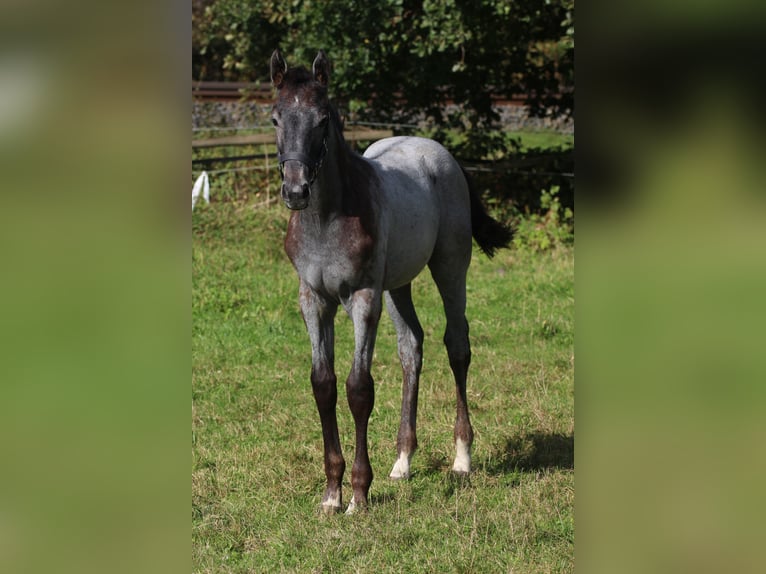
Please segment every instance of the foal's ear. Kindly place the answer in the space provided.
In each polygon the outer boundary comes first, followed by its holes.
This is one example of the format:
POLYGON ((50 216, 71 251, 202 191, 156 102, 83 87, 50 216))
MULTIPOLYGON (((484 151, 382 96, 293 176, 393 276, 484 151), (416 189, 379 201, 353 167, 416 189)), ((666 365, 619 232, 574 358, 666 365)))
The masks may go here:
POLYGON ((270 72, 272 84, 279 89, 282 84, 285 72, 287 71, 287 64, 280 50, 277 47, 274 51, 271 57, 270 64, 270 72))
POLYGON ((323 50, 320 49, 313 63, 313 75, 315 80, 322 85, 326 87, 329 82, 329 74, 330 64, 328 59, 323 50))

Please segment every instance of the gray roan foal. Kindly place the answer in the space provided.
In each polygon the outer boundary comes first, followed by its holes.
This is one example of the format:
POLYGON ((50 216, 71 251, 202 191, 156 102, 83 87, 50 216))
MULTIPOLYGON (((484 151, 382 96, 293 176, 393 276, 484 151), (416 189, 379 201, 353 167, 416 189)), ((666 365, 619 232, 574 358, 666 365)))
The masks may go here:
POLYGON ((346 381, 347 400, 355 422, 356 446, 351 479, 353 494, 346 513, 366 507, 373 474, 368 455, 367 429, 375 392, 370 371, 383 296, 396 329, 403 376, 403 395, 397 443, 398 457, 389 476, 393 479, 409 478, 411 458, 417 446, 416 431, 417 396, 422 360, 423 332, 411 300, 411 282, 427 264, 443 300, 447 320, 444 341, 456 383, 457 411, 454 433, 456 455, 452 469, 455 473, 470 473, 473 434, 466 401, 466 378, 471 356, 466 317, 466 275, 472 252, 472 235, 488 257, 498 248, 509 245, 511 232, 487 214, 457 161, 436 141, 414 137, 392 137, 375 142, 361 157, 347 147, 340 118, 328 99, 329 60, 320 50, 310 70, 289 67, 278 49, 270 61, 271 79, 278 92, 272 114, 282 176, 281 196, 291 213, 284 247, 300 279, 299 300, 312 347, 311 383, 322 426, 327 486, 320 506, 328 514, 342 510, 341 484, 345 468, 336 421, 337 382, 334 366, 334 317, 341 304, 353 321, 355 345, 352 368, 346 381))

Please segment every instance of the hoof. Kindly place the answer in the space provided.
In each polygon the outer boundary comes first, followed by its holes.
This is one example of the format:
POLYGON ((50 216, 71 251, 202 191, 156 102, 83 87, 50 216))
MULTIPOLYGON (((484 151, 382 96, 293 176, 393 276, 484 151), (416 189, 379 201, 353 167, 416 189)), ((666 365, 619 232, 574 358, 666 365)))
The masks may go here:
POLYGON ((466 464, 462 462, 455 461, 451 469, 451 472, 456 475, 465 476, 469 475, 471 471, 470 467, 470 463, 466 464))
POLYGON ((389 478, 393 480, 406 480, 411 478, 411 474, 408 468, 402 468, 398 461, 394 466, 389 475, 389 478))
POLYGON ((330 504, 321 504, 319 508, 321 514, 328 516, 334 515, 342 512, 342 506, 337 506, 330 504))
POLYGON ((393 470, 392 471, 389 476, 390 479, 395 481, 406 480, 410 479, 412 474, 408 473, 398 473, 393 470))
POLYGON ((351 515, 362 513, 367 511, 367 504, 365 503, 358 504, 353 497, 349 504, 345 514, 350 516, 351 515))
POLYGON ((393 467, 388 477, 393 480, 405 480, 411 477, 409 456, 402 454, 396 462, 393 467))
POLYGON ((460 475, 466 475, 470 474, 471 470, 470 460, 462 459, 456 459, 451 469, 452 473, 460 475))
POLYGON ((320 505, 320 512, 325 515, 333 515, 342 512, 342 498, 340 490, 335 491, 327 489, 320 505))

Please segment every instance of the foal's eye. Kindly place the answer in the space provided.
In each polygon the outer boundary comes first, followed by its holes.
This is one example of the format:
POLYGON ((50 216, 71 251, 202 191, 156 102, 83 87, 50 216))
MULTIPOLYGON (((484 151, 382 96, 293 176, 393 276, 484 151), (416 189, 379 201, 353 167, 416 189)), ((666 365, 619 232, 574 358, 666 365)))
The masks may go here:
POLYGON ((324 128, 327 125, 328 121, 328 116, 324 116, 320 121, 318 125, 318 127, 324 128))
POLYGON ((271 120, 274 127, 278 127, 278 122, 276 118, 272 118, 271 120))

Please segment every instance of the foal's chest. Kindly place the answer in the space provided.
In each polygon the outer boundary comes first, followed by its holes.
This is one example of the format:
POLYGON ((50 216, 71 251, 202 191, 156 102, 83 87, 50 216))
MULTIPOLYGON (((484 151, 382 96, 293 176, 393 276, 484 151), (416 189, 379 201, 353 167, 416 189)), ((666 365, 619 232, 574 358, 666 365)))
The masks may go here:
POLYGON ((301 223, 297 214, 292 214, 285 241, 285 250, 301 279, 310 285, 313 290, 335 299, 345 298, 349 291, 353 291, 371 281, 372 271, 378 258, 375 252, 375 243, 372 235, 356 217, 340 218, 333 221, 324 226, 308 226, 301 223))

